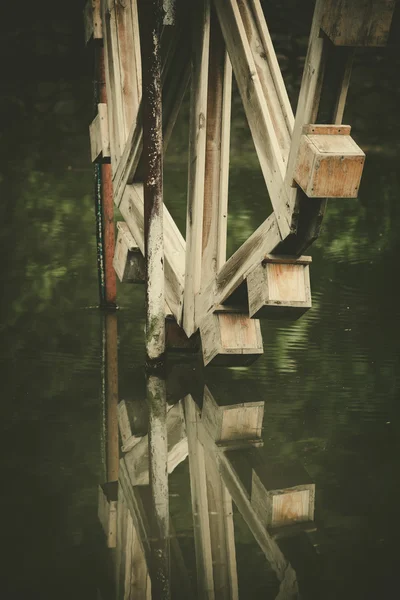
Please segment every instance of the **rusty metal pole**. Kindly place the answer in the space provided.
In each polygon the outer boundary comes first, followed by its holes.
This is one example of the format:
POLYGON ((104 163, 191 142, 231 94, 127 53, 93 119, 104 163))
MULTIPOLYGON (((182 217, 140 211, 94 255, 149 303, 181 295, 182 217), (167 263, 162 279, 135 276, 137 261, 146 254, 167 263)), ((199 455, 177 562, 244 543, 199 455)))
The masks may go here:
MULTIPOLYGON (((113 260, 115 244, 114 211, 113 193, 111 164, 107 163, 101 163, 101 188, 102 236, 102 251, 104 259, 100 275, 100 303, 102 307, 109 308, 116 308, 116 275, 113 266, 113 260)), ((107 103, 107 95, 105 77, 104 49, 102 44, 97 44, 95 52, 97 91, 98 102, 103 103, 107 103)))

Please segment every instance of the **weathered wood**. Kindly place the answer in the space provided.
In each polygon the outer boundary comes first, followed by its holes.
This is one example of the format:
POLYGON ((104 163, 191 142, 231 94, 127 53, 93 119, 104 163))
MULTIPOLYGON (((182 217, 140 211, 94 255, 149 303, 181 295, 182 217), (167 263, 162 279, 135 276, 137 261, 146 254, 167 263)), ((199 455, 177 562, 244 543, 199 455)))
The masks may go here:
POLYGON ((335 45, 344 46, 386 46, 396 3, 396 0, 327 0, 322 18, 321 28, 335 45))
POLYGON ((259 320, 249 319, 248 315, 232 313, 213 313, 203 319, 200 326, 200 333, 202 344, 203 361, 205 365, 212 364, 215 366, 229 366, 248 365, 255 361, 263 352, 263 345, 260 325, 259 320))
MULTIPOLYGON (((273 50, 271 43, 259 53, 256 51, 258 70, 252 52, 251 47, 243 20, 243 15, 246 20, 246 25, 254 47, 262 42, 266 28, 260 33, 250 11, 241 2, 242 16, 237 0, 215 0, 215 5, 226 44, 257 153, 281 235, 286 236, 290 232, 288 203, 282 186, 286 169, 286 163, 283 157, 269 107, 259 77, 268 74, 268 79, 265 83, 266 90, 271 84, 274 91, 276 78, 280 76, 275 72, 275 79, 269 69, 275 67, 274 63, 266 61, 260 70, 261 56, 273 50)), ((286 139, 283 145, 288 145, 288 131, 283 135, 286 125, 278 95, 275 90, 274 101, 269 93, 275 114, 281 114, 282 118, 279 123, 284 125, 282 136, 286 139)), ((275 118, 275 125, 278 126, 278 122, 275 118)))
POLYGON ((118 481, 114 481, 98 486, 98 517, 106 537, 107 545, 108 548, 115 548, 117 541, 117 510, 118 488, 118 481))
MULTIPOLYGON (((182 462, 187 457, 188 449, 188 445, 184 421, 182 403, 179 402, 168 408, 166 421, 168 448, 168 456, 167 467, 168 473, 172 473, 176 466, 182 462)), ((125 455, 125 462, 128 470, 131 483, 135 486, 143 486, 149 484, 149 467, 148 436, 143 436, 141 440, 132 447, 125 455)))
POLYGON ((87 0, 83 11, 84 15, 84 23, 85 45, 92 39, 97 40, 102 39, 103 36, 102 31, 102 24, 100 8, 100 0, 87 0))
MULTIPOLYGON (((149 408, 149 428, 148 441, 149 463, 149 477, 151 493, 151 506, 152 510, 150 547, 151 551, 150 571, 152 584, 152 596, 158 600, 168 600, 170 596, 170 578, 169 501, 168 472, 167 468, 168 458, 166 393, 165 380, 153 374, 147 376, 146 386, 147 390, 147 400, 149 408)), ((158 0, 154 1, 153 16, 161 19, 161 9, 158 0)))
POLYGON ((117 600, 151 600, 151 584, 142 542, 136 529, 125 498, 122 490, 122 486, 119 486, 118 495, 118 527, 116 561, 116 566, 117 600))
POLYGON ((210 0, 200 0, 196 5, 192 15, 193 30, 192 71, 189 132, 188 183, 186 229, 186 250, 184 300, 183 326, 189 338, 197 329, 195 317, 195 296, 200 291, 201 277, 202 231, 205 177, 207 96, 209 55, 210 20, 210 0))
POLYGON ((226 443, 232 449, 232 443, 236 441, 236 447, 247 446, 261 440, 262 425, 264 412, 264 401, 250 402, 228 405, 219 405, 214 398, 207 387, 205 387, 202 411, 201 415, 202 423, 207 429, 213 440, 222 448, 226 443))
POLYGON ((211 280, 206 289, 201 291, 196 298, 196 319, 199 325, 211 313, 231 295, 247 277, 257 264, 261 263, 264 257, 277 247, 281 239, 275 216, 271 215, 258 228, 227 261, 220 270, 215 280, 211 280))
POLYGON ((234 528, 232 499, 223 482, 216 466, 212 460, 207 460, 207 454, 205 454, 207 462, 206 475, 208 509, 209 515, 211 548, 212 554, 215 598, 222 600, 238 600, 239 598, 234 528))
POLYGON ((217 272, 226 260, 227 218, 228 204, 230 133, 232 82, 232 69, 215 11, 211 11, 209 75, 207 102, 206 150, 202 245, 201 288, 205 288, 211 278, 215 278, 217 272))
POLYGON ((300 465, 287 467, 279 464, 273 464, 260 457, 260 461, 255 460, 252 475, 252 481, 251 502, 254 509, 266 527, 277 527, 288 526, 295 523, 314 520, 315 486, 305 469, 300 465))
POLYGON ((165 351, 165 311, 164 264, 163 207, 163 170, 162 125, 161 70, 160 38, 162 23, 162 8, 158 0, 150 0, 142 7, 140 20, 142 57, 143 102, 143 145, 144 167, 144 233, 146 269, 145 303, 146 307, 146 353, 148 362, 156 362, 162 359, 165 351))
POLYGON ((198 597, 203 600, 215 600, 214 586, 209 514, 208 509, 205 459, 204 450, 198 439, 200 423, 199 411, 191 397, 187 396, 184 401, 185 411, 185 420, 188 439, 190 483, 196 559, 198 597))
POLYGON ((117 57, 119 61, 120 80, 124 115, 124 127, 125 131, 124 135, 123 144, 125 145, 128 134, 137 117, 142 95, 142 76, 140 42, 137 0, 130 0, 121 2, 117 0, 115 3, 115 17, 118 36, 118 52, 117 57))
MULTIPOLYGON (((227 454, 215 444, 205 428, 200 425, 198 431, 198 437, 207 454, 217 467, 224 483, 238 509, 267 559, 276 573, 281 583, 278 598, 282 600, 299 598, 296 574, 276 543, 268 532, 252 506, 246 488, 232 464, 227 454)), ((192 400, 189 396, 185 401, 185 406, 192 400)))
POLYGON ((138 400, 121 400, 118 405, 118 423, 122 443, 121 452, 127 452, 133 448, 148 432, 148 406, 144 399, 142 401, 138 400))
MULTIPOLYGON (((163 211, 164 256, 165 278, 165 293, 166 301, 171 311, 178 323, 181 323, 182 317, 185 259, 185 242, 175 223, 164 204, 163 211)), ((121 213, 141 251, 143 255, 144 253, 143 210, 144 212, 143 199, 143 184, 134 184, 126 186, 122 202, 119 208, 121 213)))
POLYGON ((113 172, 115 171, 125 143, 126 135, 121 79, 118 44, 118 34, 116 21, 115 0, 101 0, 101 12, 104 34, 105 71, 108 94, 107 101, 111 157, 111 161, 113 172))
POLYGON ((145 283, 145 260, 128 227, 125 222, 118 222, 117 227, 118 233, 114 256, 113 265, 116 273, 120 281, 126 283, 145 283))
POLYGON ((98 103, 98 113, 92 122, 89 127, 91 154, 91 158, 92 162, 110 159, 110 147, 108 127, 107 105, 103 103, 98 103))
MULTIPOLYGON (((180 24, 178 32, 169 37, 167 46, 164 50, 165 55, 162 67, 163 97, 162 117, 163 127, 163 148, 165 153, 183 98, 190 76, 190 62, 189 37, 186 25, 180 24)), ((139 106, 136 120, 132 123, 122 155, 113 177, 114 191, 114 201, 118 207, 123 197, 126 184, 143 180, 142 131, 142 110, 139 106)))
POLYGON ((357 197, 365 159, 365 154, 348 134, 336 133, 327 133, 323 130, 311 126, 311 132, 302 135, 299 147, 299 154, 294 173, 294 179, 309 198, 353 198, 357 197))
POLYGON ((287 256, 283 261, 276 258, 269 257, 256 267, 249 275, 247 279, 247 284, 249 311, 250 317, 277 319, 285 319, 296 320, 312 307, 309 269, 309 257, 301 257, 299 262, 293 256, 291 260, 287 256))

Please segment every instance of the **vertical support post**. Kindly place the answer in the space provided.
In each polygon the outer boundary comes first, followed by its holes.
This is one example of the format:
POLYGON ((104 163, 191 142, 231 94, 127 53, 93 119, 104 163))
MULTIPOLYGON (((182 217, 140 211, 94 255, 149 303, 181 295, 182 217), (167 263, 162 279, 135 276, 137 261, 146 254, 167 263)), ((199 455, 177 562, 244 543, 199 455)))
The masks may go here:
MULTIPOLYGON (((102 252, 103 260, 100 266, 99 279, 100 277, 100 305, 109 308, 116 308, 116 275, 113 266, 113 260, 115 244, 114 213, 114 209, 111 164, 103 163, 100 168, 101 194, 102 239, 97 241, 103 246, 97 250, 102 252)), ((100 103, 107 103, 107 95, 105 79, 104 49, 102 45, 96 45, 96 65, 97 95, 100 103)))
POLYGON ((146 350, 148 362, 153 364, 162 361, 165 350, 165 317, 163 219, 163 171, 161 79, 161 64, 160 39, 163 13, 161 0, 148 0, 141 5, 141 27, 143 102, 143 142, 144 174, 144 227, 146 270, 146 350))
POLYGON ((152 506, 151 517, 151 534, 150 538, 151 558, 150 570, 153 600, 170 600, 170 550, 169 527, 169 506, 167 462, 168 456, 166 416, 166 393, 165 380, 153 374, 147 377, 147 397, 149 408, 149 474, 152 506))
POLYGON ((107 481, 114 481, 118 480, 119 465, 119 448, 118 425, 117 407, 118 403, 118 360, 117 337, 117 316, 115 312, 105 314, 104 318, 105 334, 105 354, 106 366, 105 370, 106 388, 106 430, 107 434, 106 441, 106 455, 107 481))
POLYGON ((205 165, 207 97, 210 24, 210 0, 195 0, 192 15, 193 33, 191 99, 190 109, 189 144, 188 189, 186 227, 186 256, 183 319, 183 328, 189 338, 197 329, 195 318, 195 296, 200 291, 201 277, 202 232, 203 214, 205 165))
POLYGON ((227 217, 228 197, 229 162, 232 79, 232 69, 221 30, 215 10, 211 10, 210 45, 207 104, 205 179, 202 242, 202 275, 201 288, 204 289, 226 260, 227 217))

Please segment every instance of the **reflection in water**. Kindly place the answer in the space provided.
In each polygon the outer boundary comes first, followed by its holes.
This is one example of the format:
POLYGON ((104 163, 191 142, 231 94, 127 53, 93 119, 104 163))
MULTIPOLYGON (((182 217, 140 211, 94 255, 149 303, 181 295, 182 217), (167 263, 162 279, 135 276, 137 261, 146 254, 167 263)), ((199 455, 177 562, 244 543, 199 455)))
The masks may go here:
POLYGON ((264 452, 262 430, 265 402, 250 395, 247 402, 220 403, 204 382, 203 374, 192 370, 191 393, 186 393, 188 382, 182 376, 183 365, 171 370, 166 381, 155 373, 146 378, 147 399, 122 400, 116 405, 116 347, 117 325, 115 313, 105 315, 106 353, 107 394, 107 459, 109 483, 100 486, 98 511, 109 548, 115 548, 111 575, 117 599, 136 600, 155 598, 219 598, 228 600, 250 597, 238 582, 238 566, 242 560, 241 537, 244 525, 266 561, 258 577, 263 580, 262 571, 275 573, 275 583, 264 584, 264 597, 287 599, 300 597, 297 575, 281 543, 315 531, 314 518, 315 485, 303 468, 281 460, 279 464, 264 452), (175 498, 184 499, 183 511, 176 523, 173 515, 175 498), (121 450, 115 442, 115 425, 118 417, 121 450), (181 538, 181 522, 193 522, 181 538), (243 523, 238 529, 235 525, 238 516, 243 523), (169 484, 174 493, 168 494, 169 484))

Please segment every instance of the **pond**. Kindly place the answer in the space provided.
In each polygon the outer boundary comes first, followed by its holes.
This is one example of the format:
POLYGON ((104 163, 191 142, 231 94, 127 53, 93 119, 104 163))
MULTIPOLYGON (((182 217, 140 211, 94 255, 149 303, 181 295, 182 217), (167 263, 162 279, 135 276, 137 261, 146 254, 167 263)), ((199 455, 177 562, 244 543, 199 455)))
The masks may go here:
MULTIPOLYGON (((21 17, 12 7, 3 25, 1 46, 7 60, 3 71, 1 168, 1 234, 2 252, 1 373, 4 384, 1 408, 3 545, 3 598, 112 598, 107 568, 107 548, 97 517, 98 485, 105 482, 104 332, 105 317, 98 308, 95 228, 93 202, 94 181, 90 158, 87 126, 92 116, 92 65, 83 45, 80 2, 70 3, 61 17, 51 13, 49 4, 43 1, 34 13, 27 9, 21 17)), ((344 122, 352 125, 352 135, 368 155, 358 200, 330 200, 321 237, 310 249, 313 308, 296 323, 262 321, 264 355, 249 368, 209 369, 176 358, 173 366, 184 374, 170 381, 169 398, 175 407, 182 386, 195 391, 205 383, 220 408, 250 401, 262 407, 262 453, 269 466, 304 469, 315 486, 315 532, 279 541, 280 551, 290 560, 302 599, 376 598, 394 595, 398 550, 397 495, 400 491, 399 370, 400 320, 398 270, 400 215, 400 175, 398 161, 400 126, 398 115, 400 97, 398 48, 391 46, 385 49, 359 51, 356 56, 344 122)), ((233 107, 228 236, 228 256, 251 234, 270 211, 264 183, 237 95, 233 107)), ((118 286, 118 398, 136 402, 145 399, 144 354, 144 294, 142 286, 118 286)), ((275 45, 294 106, 299 86, 312 13, 289 0, 283 4, 267 3, 275 45), (297 7, 290 21, 285 20, 285 11, 297 7)), ((279 590, 273 560, 267 561, 238 509, 233 511, 239 598, 275 598, 279 590)), ((189 471, 187 459, 177 466, 170 479, 170 515, 186 562, 189 588, 173 579, 176 598, 197 587, 189 471)), ((184 104, 169 148, 165 166, 165 199, 180 228, 184 231, 187 171, 186 156, 188 103, 184 104)), ((240 472, 241 451, 234 450, 240 472)))

